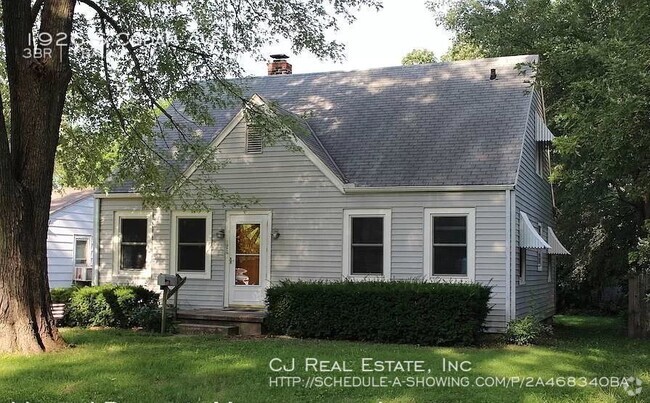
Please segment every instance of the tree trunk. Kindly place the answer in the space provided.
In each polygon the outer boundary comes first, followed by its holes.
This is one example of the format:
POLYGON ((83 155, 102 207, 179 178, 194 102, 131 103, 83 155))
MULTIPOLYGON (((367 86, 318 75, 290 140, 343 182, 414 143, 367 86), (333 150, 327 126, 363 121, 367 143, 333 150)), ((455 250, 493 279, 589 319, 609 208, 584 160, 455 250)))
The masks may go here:
POLYGON ((57 331, 50 309, 50 299, 47 275, 46 246, 47 220, 43 228, 43 222, 34 211, 34 204, 29 201, 29 197, 18 193, 13 195, 11 204, 2 203, 0 207, 0 263, 0 352, 32 352, 49 351, 61 348, 64 344, 57 331))
POLYGON ((54 39, 40 42, 31 36, 35 17, 29 0, 2 0, 4 37, 7 77, 9 86, 10 114, 10 126, 5 123, 5 113, 1 100, 0 143, 0 352, 35 352, 56 350, 64 346, 55 325, 50 309, 50 298, 47 275, 46 246, 54 162, 67 87, 71 77, 68 54, 75 0, 46 0, 41 4, 39 33, 54 39))
POLYGON ((644 273, 632 275, 629 279, 629 294, 628 317, 628 336, 634 338, 646 338, 650 337, 650 313, 646 299, 646 295, 648 291, 648 275, 644 273))
MULTIPOLYGON (((629 287, 628 304, 628 336, 634 338, 650 338, 650 301, 648 301, 647 296, 650 292, 650 268, 646 267, 638 267, 636 272, 631 275, 628 282, 629 287)), ((646 194, 643 199, 643 205, 638 208, 641 221, 641 225, 645 226, 646 220, 650 219, 650 194, 646 194)))

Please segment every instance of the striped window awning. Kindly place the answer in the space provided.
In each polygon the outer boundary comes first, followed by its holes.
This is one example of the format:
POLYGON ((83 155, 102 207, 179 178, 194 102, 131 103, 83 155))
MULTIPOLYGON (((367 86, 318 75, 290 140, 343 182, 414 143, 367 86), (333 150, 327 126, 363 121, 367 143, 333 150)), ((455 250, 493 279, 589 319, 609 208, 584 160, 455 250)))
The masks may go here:
POLYGON ((549 243, 551 247, 548 252, 549 254, 564 255, 570 255, 569 251, 563 246, 550 226, 548 228, 548 237, 549 243))
POLYGON ((529 249, 550 249, 551 247, 541 236, 535 229, 526 213, 520 211, 520 226, 519 243, 519 247, 529 249))
POLYGON ((535 124, 536 124, 535 130, 536 142, 553 142, 554 136, 545 124, 544 120, 540 114, 536 114, 535 124))

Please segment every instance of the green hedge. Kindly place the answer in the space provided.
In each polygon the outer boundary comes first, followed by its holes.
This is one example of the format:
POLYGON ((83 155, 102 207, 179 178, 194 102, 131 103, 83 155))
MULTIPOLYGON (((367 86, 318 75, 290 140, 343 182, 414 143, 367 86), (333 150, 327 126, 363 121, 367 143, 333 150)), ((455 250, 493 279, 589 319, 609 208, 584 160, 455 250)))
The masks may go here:
POLYGON ((466 345, 475 343, 483 328, 483 324, 490 309, 488 305, 491 287, 475 284, 429 283, 412 281, 374 282, 300 282, 285 281, 268 289, 266 301, 269 314, 265 323, 268 332, 304 338, 336 339, 429 345, 466 345))
POLYGON ((159 294, 139 286, 126 286, 104 285, 105 286, 85 287, 74 290, 71 295, 69 303, 66 308, 65 323, 70 326, 98 326, 123 328, 142 327, 155 331, 155 326, 159 321, 160 316, 159 303, 159 294))
POLYGON ((72 295, 75 291, 79 289, 79 287, 72 286, 74 287, 58 288, 54 288, 50 290, 51 297, 52 303, 69 303, 72 295))

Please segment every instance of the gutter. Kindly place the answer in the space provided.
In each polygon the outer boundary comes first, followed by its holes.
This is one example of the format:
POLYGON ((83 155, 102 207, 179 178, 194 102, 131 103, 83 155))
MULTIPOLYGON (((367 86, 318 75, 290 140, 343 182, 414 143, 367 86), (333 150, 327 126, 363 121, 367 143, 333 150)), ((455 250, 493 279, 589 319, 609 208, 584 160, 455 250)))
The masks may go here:
POLYGON ((118 193, 98 193, 94 194, 95 199, 103 199, 124 198, 142 198, 142 197, 139 193, 125 192, 122 192, 118 193))
POLYGON ((510 227, 511 238, 510 243, 510 275, 508 281, 510 284, 511 293, 510 298, 510 309, 511 319, 517 319, 516 306, 516 293, 517 289, 516 270, 516 255, 517 251, 516 244, 517 243, 516 239, 516 193, 511 192, 510 203, 510 227))
POLYGON ((512 240, 511 224, 512 214, 510 206, 511 200, 511 191, 506 189, 505 194, 505 248, 506 256, 505 279, 505 288, 506 292, 505 299, 505 321, 506 326, 512 320, 511 305, 511 300, 512 284, 510 280, 511 276, 511 262, 512 256, 510 247, 512 240))
POLYGON ((358 187, 353 184, 345 184, 343 188, 345 194, 364 193, 389 193, 412 192, 453 192, 476 191, 501 191, 514 189, 514 184, 502 185, 463 185, 441 186, 399 186, 377 187, 358 187))

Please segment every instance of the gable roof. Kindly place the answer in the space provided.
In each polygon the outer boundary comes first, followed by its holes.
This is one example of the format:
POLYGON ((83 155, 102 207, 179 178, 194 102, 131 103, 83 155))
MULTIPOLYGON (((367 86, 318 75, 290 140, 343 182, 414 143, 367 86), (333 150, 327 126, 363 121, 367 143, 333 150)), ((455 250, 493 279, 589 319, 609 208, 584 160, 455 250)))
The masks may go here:
MULTIPOLYGON (((520 72, 516 67, 521 64, 538 62, 537 56, 525 55, 498 58, 409 66, 400 66, 358 71, 301 74, 255 77, 237 80, 247 96, 257 94, 263 99, 274 102, 287 113, 306 117, 304 123, 314 135, 300 138, 322 162, 345 183, 355 187, 401 187, 511 185, 515 182, 532 96, 530 69, 520 72), (497 80, 489 80, 491 69, 496 69, 497 80)), ((239 113, 240 107, 212 110, 213 125, 197 129, 205 141, 211 141, 239 113)), ((176 118, 182 117, 181 111, 175 110, 170 113, 176 118)), ((173 143, 173 134, 167 133, 167 143, 173 143)))
POLYGON ((50 215, 51 215, 63 209, 88 197, 93 195, 94 191, 93 189, 84 189, 64 188, 62 189, 53 191, 51 196, 50 215))

